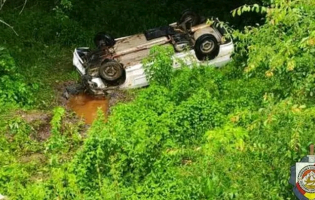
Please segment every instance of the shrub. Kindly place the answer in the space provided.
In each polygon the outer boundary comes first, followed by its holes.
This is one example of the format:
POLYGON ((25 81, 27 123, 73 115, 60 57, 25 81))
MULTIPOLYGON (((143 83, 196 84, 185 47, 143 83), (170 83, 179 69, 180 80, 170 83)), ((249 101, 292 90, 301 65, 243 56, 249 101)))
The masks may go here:
POLYGON ((37 84, 29 84, 31 85, 26 84, 24 77, 20 74, 15 64, 14 60, 7 51, 4 47, 0 47, 0 88, 1 86, 0 95, 0 103, 4 104, 8 104, 12 103, 22 105, 27 105, 33 103, 34 99, 33 90, 37 88, 37 84))
MULTIPOLYGON (((267 12, 266 19, 266 23, 259 27, 247 27, 245 33, 235 32, 235 37, 239 38, 239 52, 247 55, 247 61, 242 64, 246 73, 250 76, 260 76, 273 81, 273 89, 278 96, 287 97, 293 94, 301 98, 313 96, 314 92, 314 68, 315 64, 314 55, 315 24, 314 23, 315 16, 313 11, 314 9, 314 4, 310 2, 277 0, 269 7, 263 9, 267 12)), ((240 13, 243 10, 239 9, 240 13)))
POLYGON ((170 83, 171 79, 173 75, 173 66, 172 68, 173 63, 172 56, 174 52, 173 47, 171 46, 163 47, 159 46, 155 46, 150 50, 150 54, 147 59, 144 60, 144 68, 146 76, 150 84, 157 84, 168 87, 170 83))

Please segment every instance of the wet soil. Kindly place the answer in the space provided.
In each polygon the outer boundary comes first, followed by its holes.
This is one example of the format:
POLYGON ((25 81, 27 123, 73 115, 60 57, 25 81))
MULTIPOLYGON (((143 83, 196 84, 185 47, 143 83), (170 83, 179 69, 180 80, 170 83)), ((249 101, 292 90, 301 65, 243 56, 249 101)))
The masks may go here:
MULTIPOLYGON (((69 81, 61 84, 56 87, 57 97, 55 106, 61 106, 65 108, 67 113, 65 116, 65 122, 73 123, 77 124, 82 122, 83 119, 84 123, 85 124, 81 124, 80 134, 84 135, 86 131, 97 116, 97 110, 100 109, 104 113, 105 119, 111 114, 111 108, 119 103, 125 102, 129 102, 133 99, 135 93, 128 91, 119 90, 113 91, 106 96, 101 97, 82 93, 75 95, 71 95, 69 100, 62 96, 65 86, 75 83, 69 81)), ((38 141, 46 141, 50 137, 51 133, 51 127, 50 123, 52 118, 52 113, 49 111, 41 111, 37 110, 29 111, 23 111, 21 110, 16 113, 15 117, 20 117, 30 124, 34 129, 33 133, 29 136, 34 139, 38 141)))
POLYGON ((49 113, 44 112, 40 111, 29 111, 27 112, 21 111, 17 113, 20 116, 29 124, 31 124, 35 131, 31 134, 31 137, 39 141, 44 141, 49 138, 51 129, 50 122, 52 118, 52 115, 49 113))

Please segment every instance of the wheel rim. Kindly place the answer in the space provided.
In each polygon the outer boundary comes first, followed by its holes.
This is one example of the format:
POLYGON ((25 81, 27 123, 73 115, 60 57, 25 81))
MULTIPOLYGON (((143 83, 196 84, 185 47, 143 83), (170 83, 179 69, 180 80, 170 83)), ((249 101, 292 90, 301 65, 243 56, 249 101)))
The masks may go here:
POLYGON ((101 75, 105 80, 110 81, 115 81, 122 77, 122 70, 120 64, 119 64, 115 62, 107 62, 104 67, 101 71, 101 75))
POLYGON ((115 78, 115 75, 117 75, 119 69, 117 69, 117 66, 109 65, 111 66, 108 66, 105 70, 105 74, 110 77, 115 78))
POLYGON ((96 43, 98 44, 97 47, 101 47, 106 46, 106 42, 104 40, 100 40, 96 43))
POLYGON ((200 46, 200 48, 201 52, 206 53, 210 53, 214 48, 214 42, 212 41, 207 40, 203 42, 200 46))

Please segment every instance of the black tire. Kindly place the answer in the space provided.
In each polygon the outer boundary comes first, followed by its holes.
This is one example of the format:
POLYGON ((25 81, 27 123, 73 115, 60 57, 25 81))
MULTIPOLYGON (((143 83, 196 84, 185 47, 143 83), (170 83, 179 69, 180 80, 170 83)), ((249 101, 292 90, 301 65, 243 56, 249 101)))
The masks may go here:
POLYGON ((117 81, 122 78, 123 74, 124 74, 124 70, 121 64, 114 60, 108 60, 104 62, 103 62, 100 67, 99 69, 99 73, 102 78, 106 81, 109 82, 113 82, 117 81))
POLYGON ((209 60, 213 59, 219 54, 219 50, 220 48, 219 43, 215 37, 211 34, 206 34, 202 35, 196 40, 194 48, 196 56, 199 60, 209 60))
POLYGON ((116 42, 113 37, 110 36, 103 32, 99 32, 101 33, 97 33, 94 38, 94 43, 96 47, 100 49, 106 46, 106 47, 110 47, 114 46, 116 42))
POLYGON ((201 19, 199 15, 192 11, 188 9, 188 10, 183 11, 179 21, 178 24, 182 24, 183 22, 188 21, 188 22, 190 25, 191 26, 195 26, 199 24, 200 24, 201 19))

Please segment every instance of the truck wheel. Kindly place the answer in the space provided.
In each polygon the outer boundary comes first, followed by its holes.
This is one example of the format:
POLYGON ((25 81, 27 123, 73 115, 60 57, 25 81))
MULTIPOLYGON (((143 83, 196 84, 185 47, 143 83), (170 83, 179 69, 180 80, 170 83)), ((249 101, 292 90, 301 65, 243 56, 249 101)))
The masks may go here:
POLYGON ((218 55, 219 51, 219 44, 216 38, 211 34, 203 34, 196 40, 194 48, 196 56, 199 60, 209 60, 213 59, 218 55))
POLYGON ((190 22, 191 26, 195 26, 199 24, 200 22, 200 16, 194 12, 188 9, 188 10, 183 11, 180 19, 178 23, 178 24, 182 24, 184 22, 190 22))
POLYGON ((121 78, 122 78, 124 70, 121 64, 114 60, 109 60, 102 63, 102 64, 99 69, 100 76, 106 81, 111 82, 113 82, 118 80, 121 78))
POLYGON ((110 36, 103 32, 99 32, 101 33, 97 33, 94 38, 94 44, 95 44, 97 48, 102 49, 100 48, 107 46, 105 47, 110 47, 114 46, 116 42, 113 37, 110 36))

